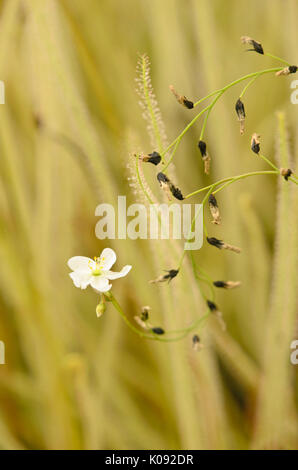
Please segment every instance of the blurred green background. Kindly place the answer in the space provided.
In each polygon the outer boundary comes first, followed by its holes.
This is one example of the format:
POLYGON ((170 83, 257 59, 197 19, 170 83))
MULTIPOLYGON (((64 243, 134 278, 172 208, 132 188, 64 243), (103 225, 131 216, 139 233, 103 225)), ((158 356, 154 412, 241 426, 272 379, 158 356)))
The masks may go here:
MULTIPOLYGON (((208 223, 208 232, 243 248, 240 256, 205 246, 195 254, 196 260, 215 279, 242 280, 241 289, 216 293, 228 329, 225 333, 213 317, 199 333, 206 348, 199 353, 192 352, 191 336, 179 342, 166 344, 141 339, 129 330, 111 305, 100 320, 94 315, 98 296, 90 289, 82 292, 73 286, 66 262, 72 255, 94 256, 107 246, 114 248, 118 256, 116 271, 126 264, 134 265, 129 277, 115 282, 112 289, 131 321, 144 304, 152 307, 152 322, 166 328, 183 328, 206 309, 187 261, 178 277, 169 285, 153 286, 147 282, 178 263, 167 241, 101 241, 95 238, 95 207, 102 202, 115 203, 118 195, 126 194, 131 202, 143 202, 129 187, 129 154, 153 151, 135 89, 137 54, 147 53, 152 63, 152 80, 170 143, 193 117, 195 113, 179 106, 167 88, 171 84, 193 101, 247 73, 280 65, 270 58, 245 52, 239 37, 246 34, 262 42, 264 49, 297 64, 298 5, 296 0, 255 1, 186 0, 2 0, 0 23, 0 79, 6 83, 6 103, 0 107, 0 257, 0 339, 6 343, 6 365, 0 365, 0 448, 8 449, 270 449, 298 448, 297 413, 297 367, 290 364, 290 342, 297 337, 297 189, 273 177, 258 176, 230 186, 218 196, 223 223, 219 229, 208 223), (56 134, 66 136, 78 146, 69 145, 56 134)), ((251 133, 261 133, 263 153, 273 160, 295 167, 298 157, 296 132, 298 107, 290 103, 290 78, 267 75, 257 80, 244 96, 247 118, 245 135, 240 137, 234 106, 243 84, 224 95, 210 115, 205 136, 212 159, 212 175, 204 177, 201 158, 196 147, 202 121, 198 122, 183 139, 175 158, 177 184, 185 194, 224 177, 267 168, 249 149, 251 133), (276 112, 284 112, 278 123, 276 112)), ((152 167, 144 169, 154 195, 160 196, 152 167)), ((177 242, 178 255, 184 245, 177 242)))

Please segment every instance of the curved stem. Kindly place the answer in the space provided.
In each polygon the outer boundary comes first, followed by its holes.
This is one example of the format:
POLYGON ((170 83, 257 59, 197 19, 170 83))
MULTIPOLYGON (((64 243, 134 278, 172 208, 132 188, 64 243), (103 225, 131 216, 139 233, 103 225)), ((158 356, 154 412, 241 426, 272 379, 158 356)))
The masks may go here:
POLYGON ((159 335, 152 333, 152 334, 141 331, 132 324, 123 311, 121 307, 112 293, 109 292, 105 294, 111 302, 129 328, 140 337, 152 340, 163 342, 173 342, 185 338, 191 331, 199 326, 199 324, 203 322, 209 316, 210 312, 206 312, 203 316, 197 319, 188 327, 178 330, 174 330, 166 332, 166 334, 175 334, 179 336, 172 338, 160 337, 159 335))
POLYGON ((188 194, 184 199, 187 199, 201 192, 209 189, 229 181, 236 181, 251 176, 260 175, 275 174, 279 174, 278 170, 274 171, 260 171, 252 172, 240 175, 233 177, 231 177, 220 180, 217 182, 188 194))
POLYGON ((250 73, 230 83, 222 88, 215 91, 209 94, 202 98, 194 104, 194 108, 196 106, 210 97, 218 94, 219 95, 210 105, 206 107, 192 119, 192 120, 174 140, 167 148, 160 153, 163 160, 165 155, 179 140, 179 142, 186 133, 203 113, 207 111, 214 106, 215 103, 224 92, 235 85, 247 79, 263 75, 267 73, 271 73, 276 72, 283 69, 280 67, 276 68, 266 69, 262 71, 250 73))

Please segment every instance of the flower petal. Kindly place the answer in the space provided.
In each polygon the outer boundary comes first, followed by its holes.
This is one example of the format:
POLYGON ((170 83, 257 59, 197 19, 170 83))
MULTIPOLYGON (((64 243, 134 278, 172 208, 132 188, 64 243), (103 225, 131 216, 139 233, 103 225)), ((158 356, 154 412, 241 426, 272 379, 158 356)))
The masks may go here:
POLYGON ((100 258, 100 267, 105 271, 107 271, 112 267, 116 260, 116 253, 110 248, 105 248, 102 252, 100 258))
POLYGON ((109 284, 109 283, 108 279, 102 276, 93 276, 91 280, 91 286, 96 290, 100 292, 106 292, 110 290, 112 286, 112 284, 109 284))
POLYGON ((120 272, 118 272, 108 271, 104 273, 105 277, 110 280, 114 280, 125 276, 128 274, 132 267, 133 266, 127 265, 125 266, 124 266, 120 272))
POLYGON ((92 273, 90 269, 90 271, 82 270, 77 270, 69 274, 73 281, 75 286, 82 289, 87 289, 85 288, 89 285, 92 278, 92 273))
POLYGON ((67 264, 73 271, 80 270, 87 270, 88 268, 95 269, 96 263, 91 259, 87 257, 81 256, 76 256, 69 259, 67 264))

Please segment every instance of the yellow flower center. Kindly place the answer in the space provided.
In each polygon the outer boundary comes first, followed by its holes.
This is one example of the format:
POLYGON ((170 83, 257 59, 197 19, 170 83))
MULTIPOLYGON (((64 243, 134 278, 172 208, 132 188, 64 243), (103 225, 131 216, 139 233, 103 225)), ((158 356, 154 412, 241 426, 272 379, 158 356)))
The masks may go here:
POLYGON ((100 259, 99 257, 94 257, 94 260, 96 264, 96 266, 94 269, 93 267, 89 265, 89 267, 92 271, 92 275, 95 276, 100 276, 102 273, 102 268, 101 264, 103 260, 104 262, 104 258, 100 259))

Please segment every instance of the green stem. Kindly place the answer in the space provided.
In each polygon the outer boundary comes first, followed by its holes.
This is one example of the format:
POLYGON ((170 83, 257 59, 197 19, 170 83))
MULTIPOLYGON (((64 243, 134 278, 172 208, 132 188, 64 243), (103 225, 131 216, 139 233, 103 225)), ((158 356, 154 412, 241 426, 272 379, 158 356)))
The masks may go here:
POLYGON ((152 333, 153 334, 146 333, 141 331, 133 325, 127 317, 116 299, 112 293, 109 292, 105 294, 111 302, 129 328, 140 337, 152 340, 163 342, 172 342, 180 340, 184 338, 193 330, 199 326, 199 324, 203 322, 208 317, 210 313, 209 311, 202 316, 197 319, 188 327, 178 330, 174 330, 166 332, 166 334, 175 334, 179 335, 174 338, 170 338, 160 337, 159 335, 152 333))
POLYGON ((264 53, 264 55, 279 61, 280 62, 281 62, 289 66, 291 65, 290 63, 283 59, 270 53, 264 53))
POLYGON ((275 174, 279 174, 278 170, 274 171, 259 171, 247 173, 233 177, 231 177, 220 180, 217 182, 195 191, 187 195, 184 199, 187 199, 201 192, 209 189, 229 181, 236 181, 251 176, 260 175, 275 174))
POLYGON ((166 149, 162 152, 160 154, 163 160, 165 154, 179 141, 179 142, 186 133, 203 113, 207 111, 214 106, 215 103, 219 98, 222 94, 230 88, 243 81, 250 78, 256 77, 263 75, 267 73, 271 73, 276 72, 283 69, 280 67, 276 68, 266 69, 265 70, 248 74, 230 83, 222 88, 215 91, 207 95, 194 104, 194 107, 198 105, 207 99, 217 94, 219 95, 210 105, 206 107, 197 115, 191 121, 166 149))

